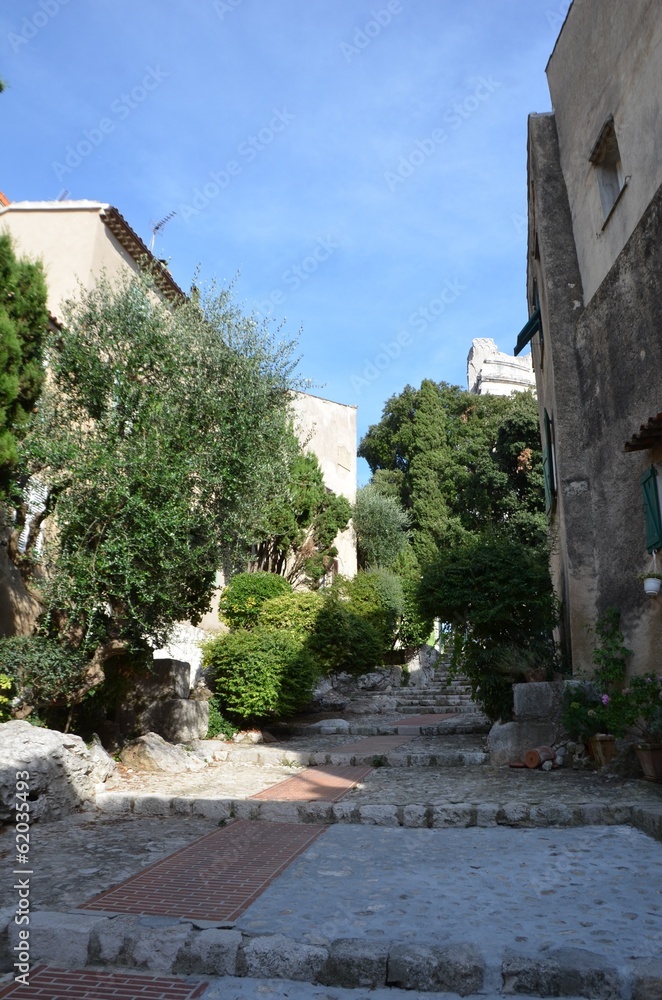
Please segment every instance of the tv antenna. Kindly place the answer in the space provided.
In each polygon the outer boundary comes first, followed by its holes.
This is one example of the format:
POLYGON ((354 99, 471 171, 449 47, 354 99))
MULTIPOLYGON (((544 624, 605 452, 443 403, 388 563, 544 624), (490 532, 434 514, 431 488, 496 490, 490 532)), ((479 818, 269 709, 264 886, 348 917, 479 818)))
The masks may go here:
POLYGON ((172 211, 154 225, 153 225, 151 230, 152 234, 150 245, 150 252, 153 252, 156 234, 161 231, 167 224, 170 221, 177 215, 176 211, 172 211))

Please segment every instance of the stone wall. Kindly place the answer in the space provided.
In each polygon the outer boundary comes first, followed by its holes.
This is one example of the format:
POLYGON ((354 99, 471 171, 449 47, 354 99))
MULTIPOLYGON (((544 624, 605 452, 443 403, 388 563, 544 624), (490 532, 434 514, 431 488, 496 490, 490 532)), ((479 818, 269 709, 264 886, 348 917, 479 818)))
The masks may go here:
POLYGON ((513 685, 514 701, 514 720, 506 723, 495 723, 489 733, 488 742, 490 753, 490 762, 494 765, 501 765, 522 761, 527 751, 542 746, 554 747, 565 739, 561 718, 563 693, 567 683, 533 682, 513 685))

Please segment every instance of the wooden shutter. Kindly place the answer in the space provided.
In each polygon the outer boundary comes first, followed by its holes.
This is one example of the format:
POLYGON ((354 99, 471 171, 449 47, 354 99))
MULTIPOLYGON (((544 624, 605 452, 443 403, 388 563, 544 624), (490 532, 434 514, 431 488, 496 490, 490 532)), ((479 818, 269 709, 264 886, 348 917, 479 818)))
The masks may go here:
POLYGON ((647 551, 651 552, 662 549, 662 521, 657 486, 657 471, 652 464, 641 477, 645 522, 647 551))
POLYGON ((546 514, 550 516, 556 494, 556 475, 553 430, 552 422, 546 409, 544 415, 543 465, 545 493, 546 514))

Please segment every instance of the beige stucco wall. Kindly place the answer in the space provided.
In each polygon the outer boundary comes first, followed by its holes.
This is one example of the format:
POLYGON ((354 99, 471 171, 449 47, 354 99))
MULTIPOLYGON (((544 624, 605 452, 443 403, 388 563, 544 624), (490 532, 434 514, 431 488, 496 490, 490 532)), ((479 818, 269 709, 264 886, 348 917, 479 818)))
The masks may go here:
POLYGON ((80 289, 90 290, 104 269, 111 280, 126 272, 138 273, 139 267, 101 220, 100 213, 106 206, 96 202, 19 202, 0 209, 0 231, 6 230, 11 234, 19 255, 43 261, 47 283, 49 312, 57 319, 62 318, 62 306, 66 300, 78 297, 80 289))
POLYGON ((566 182, 579 264, 586 303, 590 301, 635 228, 662 181, 662 129, 659 122, 662 103, 662 12, 660 0, 574 0, 546 71, 558 130, 561 165, 566 182), (627 185, 605 225, 595 168, 588 158, 609 115, 613 117, 627 185))
MULTIPOLYGON (((297 393, 293 399, 292 405, 297 433, 302 444, 317 456, 324 478, 325 485, 335 493, 344 496, 353 504, 356 500, 357 472, 356 407, 338 403, 306 393, 297 393)), ((356 539, 351 524, 349 529, 339 535, 337 540, 339 573, 352 577, 357 571, 356 539)))

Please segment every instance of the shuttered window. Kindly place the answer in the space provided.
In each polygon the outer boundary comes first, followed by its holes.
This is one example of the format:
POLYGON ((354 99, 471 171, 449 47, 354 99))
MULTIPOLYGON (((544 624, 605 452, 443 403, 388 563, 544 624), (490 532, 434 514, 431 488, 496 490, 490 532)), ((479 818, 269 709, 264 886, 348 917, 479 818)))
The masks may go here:
POLYGON ((544 415, 543 465, 545 491, 546 511, 547 515, 550 516, 553 506, 557 491, 557 480, 555 450, 553 428, 553 424, 546 409, 544 415))
POLYGON ((646 535, 646 546, 648 553, 662 549, 662 522, 657 484, 657 469, 652 465, 641 477, 646 535))

